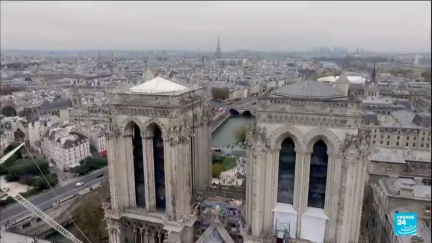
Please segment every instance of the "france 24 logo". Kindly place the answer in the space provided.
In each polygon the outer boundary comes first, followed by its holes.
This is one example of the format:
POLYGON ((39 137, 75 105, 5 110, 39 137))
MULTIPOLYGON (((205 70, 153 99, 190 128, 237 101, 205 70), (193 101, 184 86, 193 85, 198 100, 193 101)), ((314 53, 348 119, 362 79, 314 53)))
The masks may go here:
POLYGON ((395 229, 395 235, 400 236, 410 236, 417 235, 417 213, 395 213, 394 221, 395 229))

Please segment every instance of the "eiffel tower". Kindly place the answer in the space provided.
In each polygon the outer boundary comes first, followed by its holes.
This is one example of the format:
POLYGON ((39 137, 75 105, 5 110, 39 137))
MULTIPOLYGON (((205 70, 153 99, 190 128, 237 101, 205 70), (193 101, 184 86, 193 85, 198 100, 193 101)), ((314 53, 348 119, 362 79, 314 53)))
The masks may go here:
POLYGON ((222 54, 220 46, 220 40, 218 35, 218 42, 216 51, 215 56, 218 60, 219 59, 222 58, 222 54))

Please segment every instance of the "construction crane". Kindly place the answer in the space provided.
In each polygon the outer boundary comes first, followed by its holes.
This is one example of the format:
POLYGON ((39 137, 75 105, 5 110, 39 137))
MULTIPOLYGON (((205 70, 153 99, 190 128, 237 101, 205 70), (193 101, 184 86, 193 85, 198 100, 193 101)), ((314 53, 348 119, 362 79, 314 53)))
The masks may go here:
MULTIPOLYGON (((18 193, 11 191, 10 188, 5 187, 1 187, 0 189, 30 211, 37 216, 42 220, 49 225, 58 232, 68 239, 75 243, 83 243, 78 239, 71 233, 42 211, 18 193)), ((0 159, 0 164, 4 163, 4 162, 23 146, 25 143, 20 144, 20 145, 0 159)))

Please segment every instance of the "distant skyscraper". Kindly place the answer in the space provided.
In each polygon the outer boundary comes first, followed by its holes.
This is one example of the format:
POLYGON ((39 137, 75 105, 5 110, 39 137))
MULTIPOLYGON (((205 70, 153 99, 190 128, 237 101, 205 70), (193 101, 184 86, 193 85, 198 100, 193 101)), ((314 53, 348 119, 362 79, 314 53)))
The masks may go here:
POLYGON ((373 70, 371 74, 371 82, 376 83, 377 80, 376 79, 377 74, 376 71, 376 63, 374 62, 373 70))
POLYGON ((218 35, 218 42, 216 52, 215 54, 216 58, 222 58, 222 54, 220 46, 220 40, 218 35))

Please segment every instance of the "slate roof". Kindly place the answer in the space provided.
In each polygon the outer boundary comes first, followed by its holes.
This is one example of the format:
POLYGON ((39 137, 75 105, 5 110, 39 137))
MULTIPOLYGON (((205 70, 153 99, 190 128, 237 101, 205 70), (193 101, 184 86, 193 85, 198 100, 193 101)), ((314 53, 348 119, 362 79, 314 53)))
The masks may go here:
POLYGON ((426 127, 430 127, 431 123, 431 115, 426 113, 418 113, 420 114, 416 114, 413 120, 413 123, 419 126, 426 127))
POLYGON ((333 87, 317 81, 312 81, 308 80, 303 82, 298 82, 284 86, 275 90, 270 94, 273 96, 278 96, 292 98, 312 98, 325 99, 340 98, 345 96, 333 87))
POLYGON ((397 121, 399 123, 404 125, 411 124, 415 116, 415 113, 408 111, 402 110, 400 111, 395 111, 391 112, 391 114, 397 121))
POLYGON ((46 100, 41 104, 40 110, 41 112, 46 111, 50 111, 55 109, 59 109, 65 107, 72 107, 72 102, 68 99, 59 99, 51 102, 46 100))
POLYGON ((349 85, 349 89, 352 90, 363 90, 364 88, 364 84, 360 83, 350 83, 349 85))
POLYGON ((375 161, 391 163, 406 163, 406 161, 426 162, 431 163, 431 155, 429 151, 417 150, 410 150, 402 148, 387 148, 380 146, 373 146, 372 152, 370 156, 370 160, 375 161))
POLYGON ((366 115, 365 113, 364 118, 365 124, 372 124, 370 123, 377 125, 379 124, 378 115, 373 112, 366 112, 366 115))
POLYGON ((407 100, 399 100, 401 99, 397 100, 396 105, 401 105, 405 107, 405 109, 409 111, 412 110, 412 106, 411 101, 407 100))

